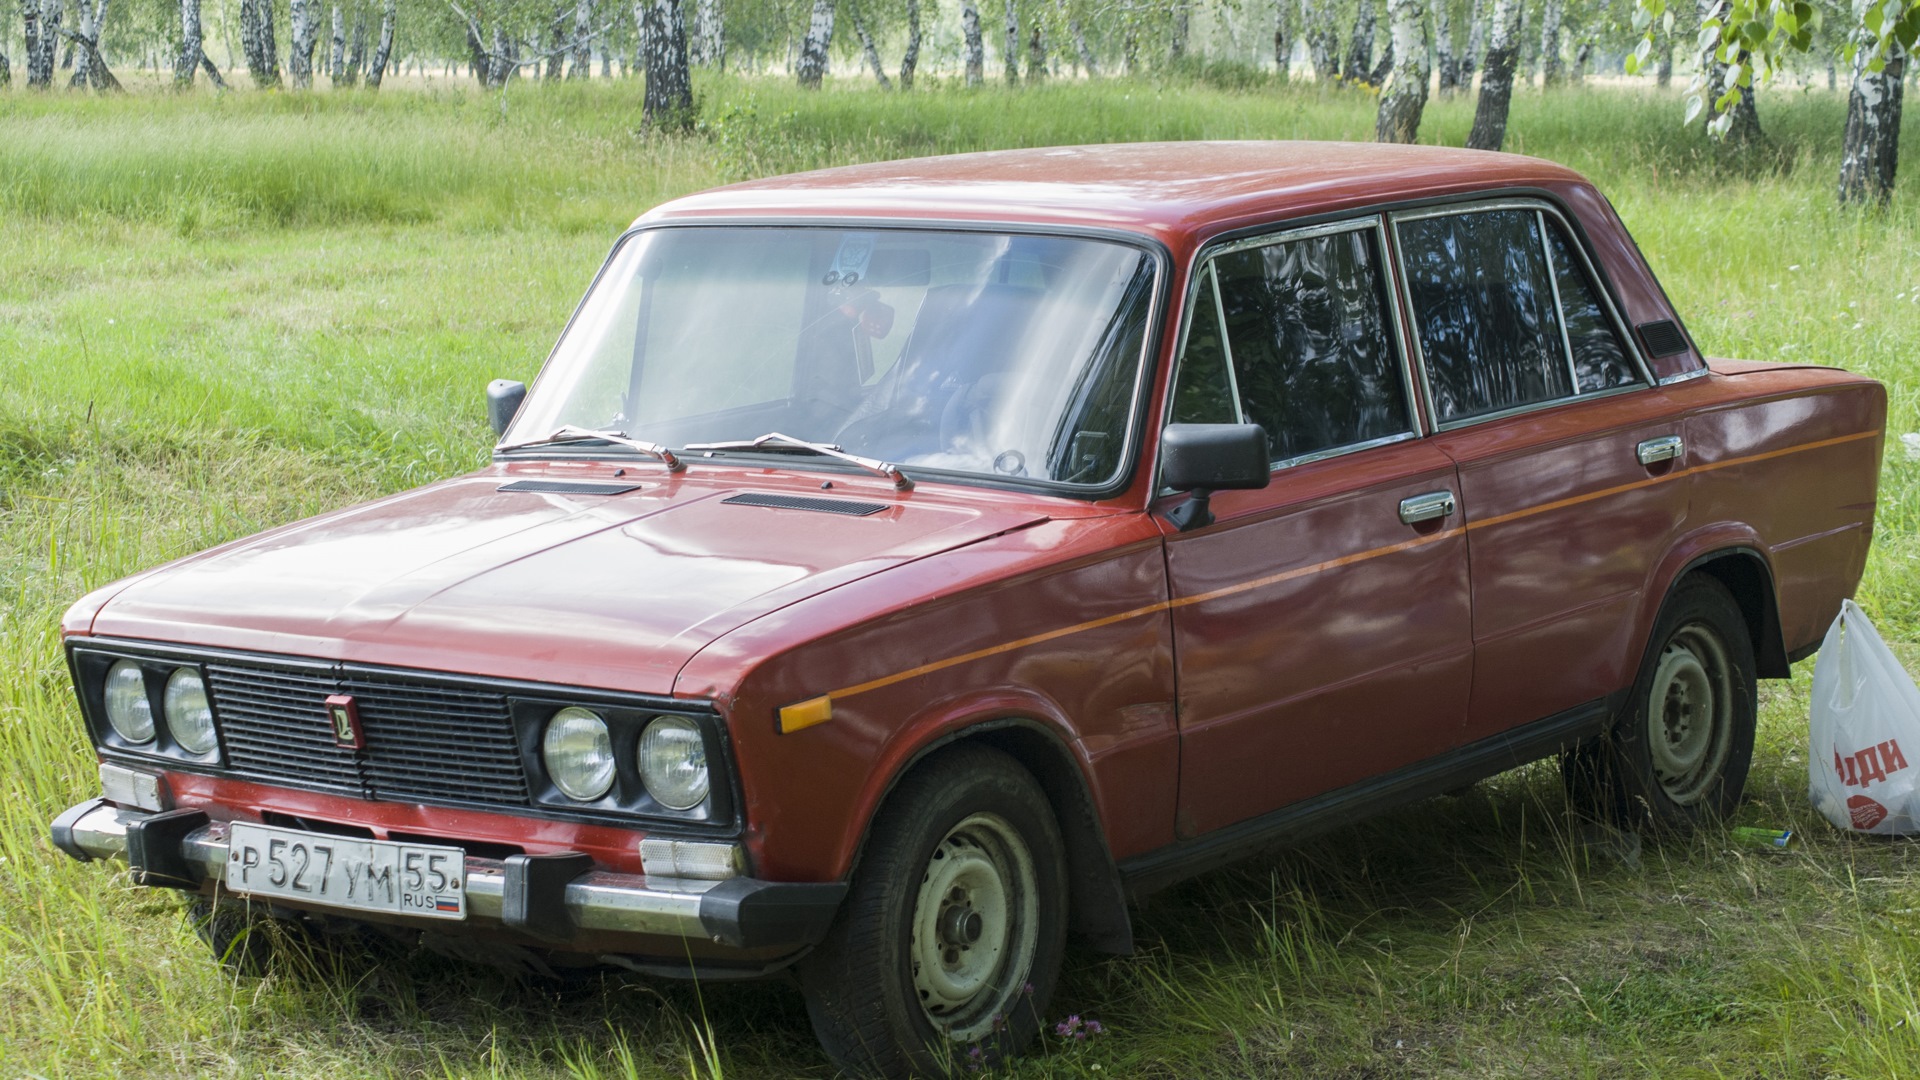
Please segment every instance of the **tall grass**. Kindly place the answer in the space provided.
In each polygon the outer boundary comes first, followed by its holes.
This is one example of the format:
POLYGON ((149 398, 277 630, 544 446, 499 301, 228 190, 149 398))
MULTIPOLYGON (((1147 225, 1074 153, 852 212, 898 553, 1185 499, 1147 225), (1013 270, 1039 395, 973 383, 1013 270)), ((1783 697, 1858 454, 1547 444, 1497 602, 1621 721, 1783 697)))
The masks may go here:
MULTIPOLYGON (((777 171, 936 152, 1137 139, 1368 137, 1375 103, 1367 96, 1199 70, 1193 79, 884 95, 851 85, 805 96, 780 83, 704 80, 700 130, 683 138, 639 131, 637 84, 404 92, 132 97, 0 94, 0 848, 0 1075, 827 1076, 796 995, 783 985, 689 987, 620 981, 560 991, 429 957, 277 967, 265 980, 228 975, 179 920, 180 900, 52 852, 45 821, 96 788, 54 628, 63 607, 88 588, 259 528, 470 468, 485 458, 480 388, 492 376, 529 377, 617 230, 663 197, 777 171)), ((1551 767, 1524 768, 1472 790, 1172 889, 1137 912, 1141 952, 1124 960, 1073 955, 1056 1011, 1096 1014, 1109 1030, 1086 1043, 1049 1036, 1014 1076, 1367 1075, 1901 1075, 1915 1059, 1920 869, 1909 846, 1835 835, 1806 808, 1806 674, 1767 690, 1746 823, 1803 829, 1808 848, 1783 858, 1731 848, 1724 833, 1645 847, 1630 865, 1616 844, 1567 819, 1551 767)), ((1842 364, 1890 382, 1893 432, 1920 431, 1912 341, 1920 340, 1920 185, 1910 167, 1890 214, 1843 214, 1832 203, 1843 101, 1820 92, 1763 99, 1769 146, 1740 155, 1707 145, 1665 97, 1609 90, 1516 99, 1510 145, 1587 171, 1615 201, 1702 344, 1715 353, 1842 364)), ((1895 642, 1920 641, 1920 469, 1895 443, 1883 473, 1879 531, 1862 598, 1895 642)), ((1472 119, 1470 98, 1432 105, 1424 138, 1458 145, 1472 119)))

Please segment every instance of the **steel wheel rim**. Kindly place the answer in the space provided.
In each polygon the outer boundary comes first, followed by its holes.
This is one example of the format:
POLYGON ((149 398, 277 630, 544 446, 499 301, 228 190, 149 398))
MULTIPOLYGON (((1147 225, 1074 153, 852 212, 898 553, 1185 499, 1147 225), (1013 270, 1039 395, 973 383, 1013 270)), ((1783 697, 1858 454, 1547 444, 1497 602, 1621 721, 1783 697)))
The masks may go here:
POLYGON ((1659 656, 1647 703, 1647 735, 1654 775, 1666 796, 1677 805, 1689 806, 1706 799, 1718 785, 1732 744, 1733 690, 1731 671, 1724 645, 1716 633, 1695 622, 1679 629, 1669 640, 1659 656))
POLYGON ((922 1011, 934 1028, 956 1042, 978 1041, 1006 1019, 1031 969, 1038 933, 1037 873, 1028 844, 1007 821, 991 813, 976 813, 956 824, 937 844, 924 869, 913 908, 909 961, 914 991, 922 1011))

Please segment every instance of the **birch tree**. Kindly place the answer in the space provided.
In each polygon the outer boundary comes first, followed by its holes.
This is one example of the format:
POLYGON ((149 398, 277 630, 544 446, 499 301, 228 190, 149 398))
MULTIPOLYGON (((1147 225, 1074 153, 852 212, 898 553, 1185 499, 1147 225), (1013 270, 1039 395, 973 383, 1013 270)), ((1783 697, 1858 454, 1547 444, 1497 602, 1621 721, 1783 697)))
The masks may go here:
POLYGON ((1003 47, 1003 65, 1005 82, 1011 87, 1019 83, 1019 60, 1020 38, 1015 0, 1005 0, 1005 21, 1003 47))
POLYGON ((690 42, 690 62, 704 66, 725 70, 725 51, 724 20, 720 0, 698 0, 695 19, 695 29, 690 42))
POLYGON ((1443 0, 1435 4, 1433 33, 1434 63, 1437 70, 1437 90, 1442 97, 1450 96, 1459 85, 1459 72, 1453 47, 1452 4, 1443 0))
POLYGON ((576 0, 573 15, 571 43, 572 65, 567 74, 567 78, 573 80, 591 78, 592 0, 576 0))
POLYGON ((1035 19, 1031 26, 1028 48, 1027 79, 1028 84, 1036 84, 1044 82, 1049 74, 1047 48, 1039 20, 1035 19))
POLYGON ((242 0, 240 10, 242 52, 248 65, 251 78, 257 88, 278 87, 281 81, 276 51, 274 20, 271 0, 242 0))
POLYGON ((899 81, 903 91, 912 90, 922 38, 919 0, 906 0, 906 13, 908 29, 908 36, 899 73, 899 81))
POLYGON ((293 89, 306 90, 312 87, 312 58, 317 39, 318 25, 314 5, 318 0, 290 0, 290 35, 288 63, 288 72, 293 89))
MULTIPOLYGON (((1741 145, 1756 142, 1763 136, 1752 91, 1752 55, 1736 41, 1731 48, 1723 48, 1703 37, 1699 73, 1695 79, 1696 87, 1704 82, 1704 96, 1696 94, 1696 98, 1707 103, 1708 133, 1741 145)), ((1720 9, 1722 0, 1699 0, 1704 25, 1712 20, 1720 9)))
POLYGON ((1373 0, 1358 0, 1353 31, 1349 39, 1346 59, 1342 74, 1343 79, 1352 83, 1362 83, 1368 81, 1371 74, 1372 59, 1376 22, 1373 0))
POLYGON ((1282 82, 1290 81, 1290 65, 1293 43, 1290 13, 1293 9, 1290 0, 1278 0, 1275 7, 1274 54, 1276 73, 1282 82))
MULTIPOLYGON (((174 79, 176 88, 191 87, 197 70, 205 70, 216 87, 225 88, 225 82, 218 70, 204 52, 200 0, 181 0, 181 38, 176 59, 174 79)), ((43 42, 47 35, 43 26, 43 42)))
POLYGON ((1466 144, 1468 148, 1499 151, 1503 145, 1522 28, 1523 7, 1520 0, 1496 0, 1492 15, 1491 39, 1485 61, 1474 121, 1466 144))
POLYGON ((1487 0, 1471 0, 1469 7, 1469 27, 1465 47, 1459 59, 1458 86, 1464 90, 1471 89, 1486 43, 1487 24, 1490 11, 1487 0))
MULTIPOLYGON (((1066 23, 1081 66, 1086 72, 1089 78, 1097 78, 1099 74, 1097 59, 1087 40, 1083 23, 1078 13, 1069 6, 1069 0, 1056 0, 1057 9, 1066 23)), ((1286 0, 1279 0, 1283 5, 1286 0)))
POLYGON ((367 69, 366 84, 369 89, 376 90, 380 88, 391 53, 397 19, 397 0, 384 0, 381 27, 377 47, 367 69))
POLYGON ((338 88, 345 78, 346 64, 346 33, 344 16, 339 4, 332 6, 331 19, 331 43, 328 72, 331 86, 338 88))
POLYGON ((1870 204, 1884 206, 1891 201, 1896 175, 1908 51, 1896 39, 1879 70, 1874 70, 1872 42, 1861 40, 1856 51, 1844 137, 1838 196, 1841 204, 1870 204))
POLYGON ((0 36, 0 89, 10 89, 12 80, 11 62, 6 51, 4 38, 0 36))
POLYGON ((977 0, 962 0, 962 28, 964 63, 964 82, 967 87, 977 87, 982 85, 984 77, 984 49, 977 0))
MULTIPOLYGON (((635 0, 636 14, 645 5, 641 20, 646 84, 643 100, 643 123, 652 128, 689 129, 695 120, 684 16, 679 0, 635 0)), ((828 35, 831 31, 831 8, 828 8, 828 35)), ((824 0, 816 0, 816 15, 824 0)), ((817 74, 813 86, 818 86, 817 74)))
POLYGON ((1185 58, 1189 44, 1191 24, 1192 0, 1173 0, 1173 6, 1167 56, 1170 64, 1178 64, 1185 58))
POLYGON ((364 12, 356 2, 345 74, 345 85, 350 88, 357 85, 366 55, 366 36, 364 12))
POLYGON ((798 83, 802 89, 819 89, 828 65, 828 50, 831 43, 835 15, 833 0, 813 0, 809 25, 796 68, 798 83))
POLYGON ((1543 87, 1555 87, 1565 82, 1565 67, 1561 55, 1561 37, 1565 5, 1564 0, 1546 0, 1542 10, 1542 22, 1540 48, 1543 87))
POLYGON ((1332 80, 1339 74, 1339 56, 1337 36, 1333 26, 1333 14, 1330 0, 1300 0, 1301 26, 1307 42, 1309 58, 1317 80, 1324 82, 1332 80))
POLYGON ((860 15, 856 0, 845 0, 848 14, 856 34, 862 45, 864 59, 873 73, 877 83, 883 91, 891 91, 892 84, 879 57, 875 44, 860 15))
POLYGON ((1428 94, 1429 77, 1425 6, 1422 0, 1389 0, 1391 50, 1396 60, 1380 98, 1376 127, 1376 142, 1411 143, 1415 141, 1428 94))

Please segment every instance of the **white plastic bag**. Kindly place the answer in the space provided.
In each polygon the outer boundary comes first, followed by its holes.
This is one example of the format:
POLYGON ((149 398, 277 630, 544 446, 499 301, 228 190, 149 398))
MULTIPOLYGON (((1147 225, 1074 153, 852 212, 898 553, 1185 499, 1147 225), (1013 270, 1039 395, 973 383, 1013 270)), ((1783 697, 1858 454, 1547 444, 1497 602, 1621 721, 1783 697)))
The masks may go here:
POLYGON ((1816 808, 1838 828, 1881 835, 1899 835, 1920 831, 1920 772, 1909 765, 1909 754, 1920 754, 1920 690, 1882 640, 1861 609, 1849 599, 1829 629, 1817 658, 1813 679, 1811 711, 1810 795, 1816 808))

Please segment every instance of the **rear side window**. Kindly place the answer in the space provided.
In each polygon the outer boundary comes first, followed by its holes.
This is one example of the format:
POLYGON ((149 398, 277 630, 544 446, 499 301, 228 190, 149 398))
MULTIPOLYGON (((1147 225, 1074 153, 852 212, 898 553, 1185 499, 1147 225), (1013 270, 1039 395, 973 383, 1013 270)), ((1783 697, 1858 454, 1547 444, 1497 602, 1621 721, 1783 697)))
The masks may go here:
POLYGON ((1560 225, 1535 208, 1487 210, 1404 221, 1398 224, 1413 323, 1420 344, 1436 416, 1445 424, 1642 382, 1560 225))
POLYGON ((1234 394, 1238 415, 1267 429, 1276 460, 1290 460, 1412 433, 1411 417, 1387 299, 1378 230, 1366 227, 1235 250, 1211 259, 1197 298, 1173 409, 1175 420, 1231 421, 1234 410, 1216 403, 1221 390, 1234 394), (1219 330, 1202 325, 1217 319, 1219 330))

